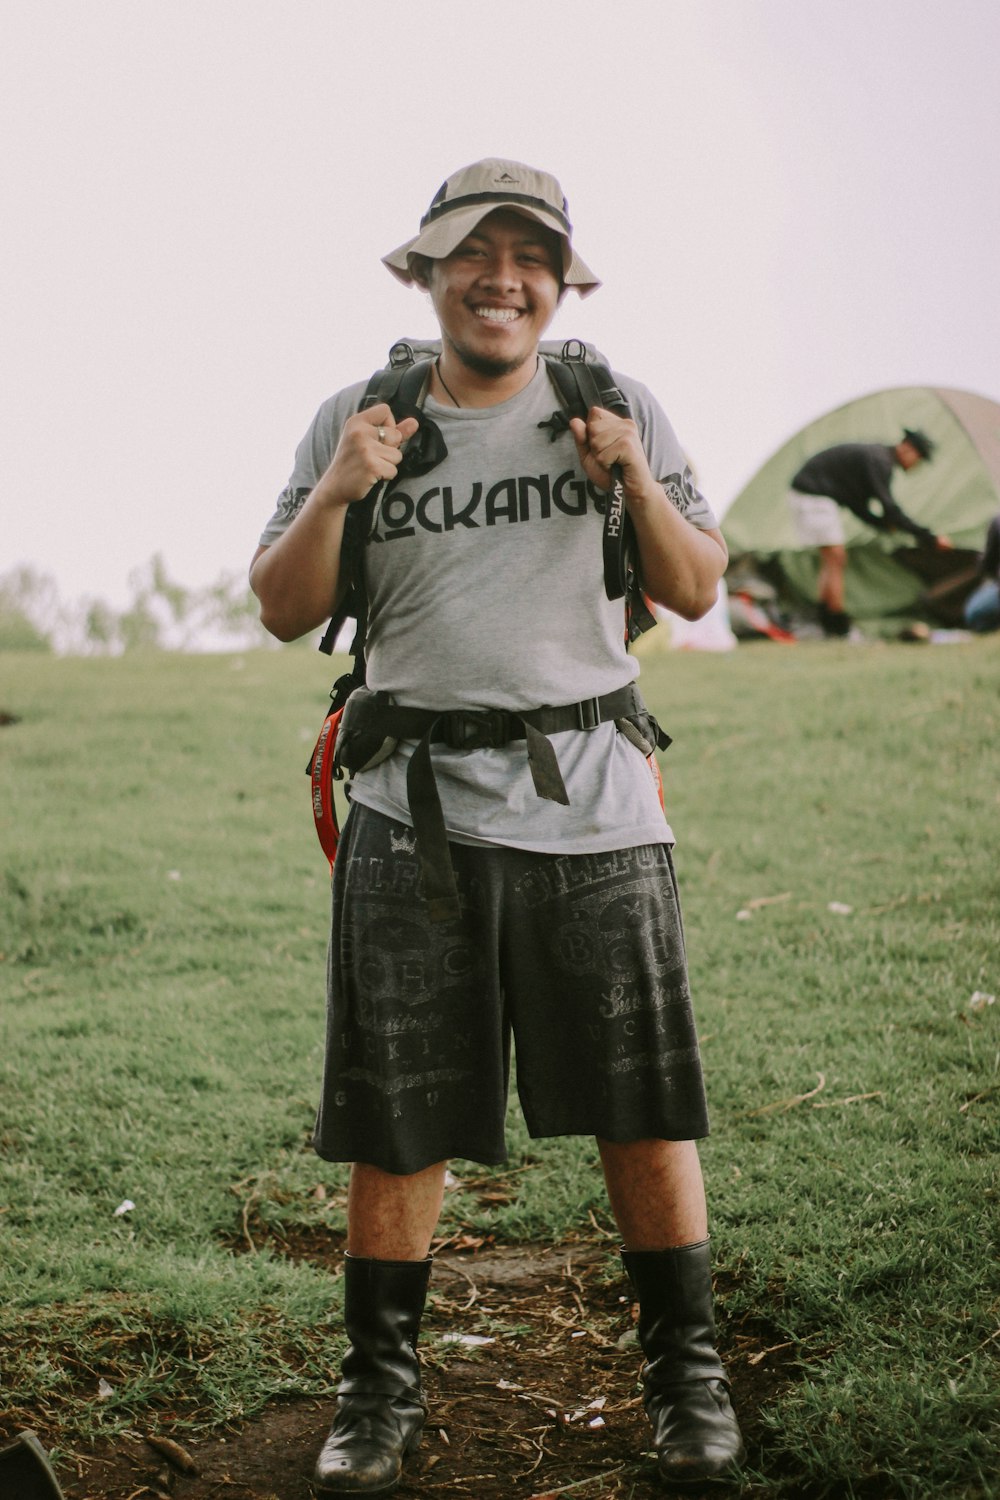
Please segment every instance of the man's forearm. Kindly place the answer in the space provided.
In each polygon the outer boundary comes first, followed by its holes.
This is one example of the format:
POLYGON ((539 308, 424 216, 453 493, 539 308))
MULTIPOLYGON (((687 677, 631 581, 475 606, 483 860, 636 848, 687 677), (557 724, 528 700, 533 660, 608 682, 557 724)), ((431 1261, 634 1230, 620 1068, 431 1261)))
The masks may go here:
POLYGON ((643 590, 656 602, 689 620, 697 620, 709 611, 717 598, 719 581, 729 559, 720 531, 701 531, 683 518, 666 496, 661 486, 655 483, 638 495, 627 496, 626 504, 635 529, 643 590))
POLYGON ((291 641, 322 624, 333 612, 341 591, 340 562, 346 506, 331 504, 316 487, 286 532, 273 544, 258 553, 251 566, 250 585, 260 602, 260 618, 266 629, 280 640, 291 641))

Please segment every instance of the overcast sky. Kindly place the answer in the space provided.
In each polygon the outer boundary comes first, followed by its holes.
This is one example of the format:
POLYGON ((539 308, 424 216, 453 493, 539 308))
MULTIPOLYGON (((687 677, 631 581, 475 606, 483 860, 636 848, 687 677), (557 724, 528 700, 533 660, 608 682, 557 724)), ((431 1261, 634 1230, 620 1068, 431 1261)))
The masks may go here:
POLYGON ((567 193, 579 251, 606 283, 591 299, 566 298, 553 334, 584 337, 658 394, 720 514, 773 449, 822 411, 882 386, 953 385, 1000 399, 1000 4, 991 0, 538 0, 483 6, 464 0, 88 0, 0 0, 4 42, 0 94, 3 288, 0 573, 24 561, 53 576, 65 601, 91 594, 122 605, 130 571, 160 551, 177 581, 198 586, 246 566, 315 407, 333 390, 371 373, 397 335, 434 332, 426 299, 393 281, 378 260, 410 235, 444 176, 484 154, 514 157, 555 172, 567 193))

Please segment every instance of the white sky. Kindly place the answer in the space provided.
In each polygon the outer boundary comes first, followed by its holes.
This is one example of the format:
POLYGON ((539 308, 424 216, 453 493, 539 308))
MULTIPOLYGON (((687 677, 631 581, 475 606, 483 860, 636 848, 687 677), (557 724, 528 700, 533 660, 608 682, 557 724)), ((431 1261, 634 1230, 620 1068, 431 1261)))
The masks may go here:
POLYGON ((445 175, 482 155, 508 155, 555 172, 568 196, 579 250, 606 283, 590 300, 567 299, 552 334, 584 337, 658 394, 719 513, 778 444, 824 410, 879 387, 923 383, 958 386, 1000 399, 1000 4, 995 0, 568 0, 423 0, 0 0, 4 59, 0 66, 0 275, 5 293, 0 334, 0 574, 25 561, 54 577, 66 602, 86 594, 124 605, 129 572, 161 551, 173 578, 193 587, 245 566, 319 401, 379 365, 397 335, 435 332, 427 302, 392 279, 378 259, 409 236, 445 175))

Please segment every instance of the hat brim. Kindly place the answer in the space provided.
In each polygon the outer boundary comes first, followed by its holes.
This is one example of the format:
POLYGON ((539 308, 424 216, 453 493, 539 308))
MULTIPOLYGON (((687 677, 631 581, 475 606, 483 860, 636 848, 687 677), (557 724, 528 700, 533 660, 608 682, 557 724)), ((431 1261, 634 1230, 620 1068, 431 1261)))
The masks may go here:
POLYGON ((544 226, 559 237, 562 249, 563 269, 563 282, 584 297, 602 284, 570 244, 563 226, 556 218, 541 211, 526 209, 522 203, 515 201, 491 202, 488 206, 476 205, 445 214, 425 227, 415 237, 381 259, 388 270, 406 285, 413 285, 414 278, 410 262, 413 256, 422 255, 434 259, 442 259, 451 253, 461 242, 487 215, 502 209, 509 209, 544 226))

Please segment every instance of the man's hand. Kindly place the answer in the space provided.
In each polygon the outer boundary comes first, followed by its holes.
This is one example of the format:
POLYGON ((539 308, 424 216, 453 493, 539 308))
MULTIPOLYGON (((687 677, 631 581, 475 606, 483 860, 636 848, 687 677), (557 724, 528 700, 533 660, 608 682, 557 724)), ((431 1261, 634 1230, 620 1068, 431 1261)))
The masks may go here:
POLYGON ((570 429, 575 440, 581 464, 589 480, 603 491, 612 488, 611 464, 620 464, 626 495, 638 495, 655 483, 652 476, 635 422, 599 407, 591 407, 586 419, 574 418, 570 419, 570 429))
POLYGON ((406 417, 397 425, 387 404, 383 403, 356 414, 346 421, 331 463, 315 488, 334 501, 345 504, 363 499, 377 482, 395 479, 400 462, 402 445, 417 431, 419 424, 415 418, 406 417))

